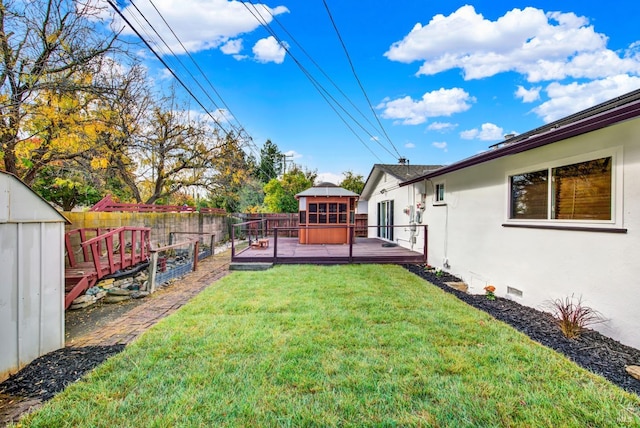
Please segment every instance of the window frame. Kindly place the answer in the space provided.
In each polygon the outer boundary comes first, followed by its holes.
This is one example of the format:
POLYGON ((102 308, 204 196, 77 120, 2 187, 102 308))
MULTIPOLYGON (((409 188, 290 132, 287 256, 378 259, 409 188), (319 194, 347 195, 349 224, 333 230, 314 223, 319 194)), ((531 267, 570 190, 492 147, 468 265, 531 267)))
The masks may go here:
POLYGON ((548 162, 535 164, 525 167, 507 171, 505 175, 506 191, 504 215, 505 215, 505 225, 541 226, 546 227, 554 225, 560 227, 570 225, 589 227, 622 227, 622 221, 623 185, 622 181, 623 173, 623 148, 619 147, 595 151, 573 156, 556 159, 548 162), (552 213, 553 190, 552 175, 552 169, 608 157, 611 157, 611 218, 607 220, 581 219, 552 219, 552 213), (546 170, 548 174, 547 187, 547 214, 545 219, 535 219, 511 218, 512 208, 511 177, 532 172, 546 170))
POLYGON ((433 183, 433 196, 432 201, 433 205, 446 205, 446 182, 443 180, 441 180, 433 183), (439 190, 441 187, 442 193, 441 198, 439 190))

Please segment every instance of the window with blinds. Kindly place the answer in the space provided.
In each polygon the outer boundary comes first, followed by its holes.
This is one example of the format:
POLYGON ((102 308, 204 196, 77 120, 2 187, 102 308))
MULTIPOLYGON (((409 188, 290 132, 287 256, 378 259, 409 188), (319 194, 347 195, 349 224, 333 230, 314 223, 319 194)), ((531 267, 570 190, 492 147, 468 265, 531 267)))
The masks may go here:
POLYGON ((510 219, 548 219, 571 220, 612 220, 612 156, 598 159, 537 171, 510 176, 510 219))

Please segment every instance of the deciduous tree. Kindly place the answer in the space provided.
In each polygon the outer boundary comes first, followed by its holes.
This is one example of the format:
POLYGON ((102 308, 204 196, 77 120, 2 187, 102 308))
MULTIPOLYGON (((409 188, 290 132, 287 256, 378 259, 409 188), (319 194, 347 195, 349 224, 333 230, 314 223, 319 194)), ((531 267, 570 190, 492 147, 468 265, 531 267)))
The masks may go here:
POLYGON ((351 171, 347 171, 343 173, 344 178, 338 185, 343 188, 351 191, 359 195, 361 194, 365 184, 362 174, 356 174, 351 171))
POLYGON ((284 174, 281 179, 273 179, 264 186, 265 196, 264 203, 268 212, 279 213, 294 213, 298 211, 298 204, 295 195, 313 186, 317 173, 308 171, 304 171, 295 165, 292 170, 284 174))
POLYGON ((104 34, 99 31, 98 10, 95 5, 83 4, 70 0, 50 0, 12 1, 0 0, 0 60, 2 67, 0 74, 0 167, 22 178, 28 183, 34 180, 38 171, 49 163, 69 159, 79 155, 83 151, 74 151, 74 145, 69 145, 69 152, 63 154, 55 151, 51 144, 69 130, 70 123, 57 123, 54 116, 48 123, 37 124, 50 100, 53 110, 61 113, 66 108, 76 109, 86 101, 88 96, 78 94, 95 94, 97 90, 92 77, 100 71, 105 54, 113 48, 115 37, 114 33, 104 34), (55 129, 59 124, 63 130, 55 129))

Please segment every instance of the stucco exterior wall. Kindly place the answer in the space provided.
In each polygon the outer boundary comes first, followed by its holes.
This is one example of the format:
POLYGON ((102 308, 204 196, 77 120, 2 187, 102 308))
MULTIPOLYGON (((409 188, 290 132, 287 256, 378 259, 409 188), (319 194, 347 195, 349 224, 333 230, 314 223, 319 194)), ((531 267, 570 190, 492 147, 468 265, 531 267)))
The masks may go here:
POLYGON ((640 349, 640 310, 640 291, 637 286, 640 254, 640 132, 640 118, 522 153, 501 158, 432 179, 432 183, 426 183, 427 202, 423 221, 429 225, 428 256, 430 263, 456 274, 469 284, 471 293, 483 293, 483 287, 488 284, 495 285, 497 295, 512 298, 520 303, 545 310, 550 300, 573 295, 582 297, 585 304, 601 312, 609 321, 592 327, 605 334, 640 349), (508 178, 510 174, 606 156, 614 156, 613 173, 613 221, 605 223, 542 221, 533 224, 626 228, 628 233, 608 233, 588 231, 515 228, 502 226, 515 222, 508 218, 508 178), (445 181, 445 205, 436 206, 432 203, 433 183, 445 181), (507 294, 507 287, 511 287, 522 292, 507 294))
MULTIPOLYGON (((422 251, 424 239, 423 228, 419 227, 415 228, 411 228, 411 224, 422 225, 427 223, 417 215, 416 204, 422 201, 421 196, 424 192, 424 183, 419 183, 412 186, 400 187, 400 180, 384 172, 376 184, 375 190, 371 195, 368 201, 368 226, 375 226, 378 224, 377 211, 377 204, 386 201, 394 200, 394 224, 398 226, 394 228, 394 242, 404 247, 417 251, 422 251), (409 208, 409 215, 404 212, 405 208, 409 208)), ((373 227, 369 227, 368 237, 377 237, 377 229, 373 227)))

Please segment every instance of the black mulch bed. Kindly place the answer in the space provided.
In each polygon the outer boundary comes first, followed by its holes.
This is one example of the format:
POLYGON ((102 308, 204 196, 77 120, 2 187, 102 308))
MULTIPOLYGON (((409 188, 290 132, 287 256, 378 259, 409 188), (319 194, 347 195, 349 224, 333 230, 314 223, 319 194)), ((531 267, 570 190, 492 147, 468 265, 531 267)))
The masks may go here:
POLYGON ((434 272, 425 270, 423 265, 403 265, 406 269, 459 298, 470 305, 488 313, 497 319, 509 324, 534 340, 564 355, 577 364, 588 370, 605 378, 611 382, 630 392, 640 395, 640 381, 630 376, 625 369, 625 365, 640 365, 640 350, 622 344, 593 330, 584 331, 578 339, 568 339, 562 333, 552 314, 521 305, 509 299, 499 298, 495 300, 489 300, 483 295, 472 295, 447 286, 444 282, 457 282, 461 279, 445 273, 441 276, 437 276, 434 272))
POLYGON ((35 398, 45 401, 62 391, 70 384, 76 381, 86 373, 112 356, 124 350, 124 345, 114 345, 112 346, 90 346, 79 348, 63 348, 44 355, 36 359, 19 371, 0 384, 0 393, 9 394, 13 396, 35 398))

